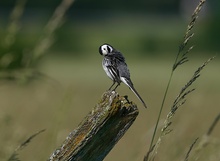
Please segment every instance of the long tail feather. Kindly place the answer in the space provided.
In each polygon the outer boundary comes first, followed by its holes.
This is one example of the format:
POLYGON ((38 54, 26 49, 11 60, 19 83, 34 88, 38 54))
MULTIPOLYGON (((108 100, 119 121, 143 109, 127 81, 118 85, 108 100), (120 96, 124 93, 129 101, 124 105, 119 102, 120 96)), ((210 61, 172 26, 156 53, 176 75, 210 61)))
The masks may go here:
POLYGON ((143 104, 146 109, 147 107, 145 103, 141 97, 138 93, 133 86, 130 86, 130 88, 132 91, 142 103, 143 104))
POLYGON ((126 77, 121 77, 121 81, 125 83, 131 90, 142 103, 143 104, 146 109, 147 107, 147 106, 141 97, 138 93, 133 86, 132 82, 125 78, 126 77))

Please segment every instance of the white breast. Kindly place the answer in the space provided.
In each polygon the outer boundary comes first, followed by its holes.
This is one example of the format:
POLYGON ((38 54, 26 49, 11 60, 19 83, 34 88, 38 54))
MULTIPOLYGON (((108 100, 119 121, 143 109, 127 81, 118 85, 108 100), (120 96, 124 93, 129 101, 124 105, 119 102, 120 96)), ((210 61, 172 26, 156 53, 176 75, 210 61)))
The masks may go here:
POLYGON ((113 77, 111 76, 113 75, 110 70, 106 67, 106 66, 104 59, 102 65, 105 72, 110 79, 114 81, 113 77))

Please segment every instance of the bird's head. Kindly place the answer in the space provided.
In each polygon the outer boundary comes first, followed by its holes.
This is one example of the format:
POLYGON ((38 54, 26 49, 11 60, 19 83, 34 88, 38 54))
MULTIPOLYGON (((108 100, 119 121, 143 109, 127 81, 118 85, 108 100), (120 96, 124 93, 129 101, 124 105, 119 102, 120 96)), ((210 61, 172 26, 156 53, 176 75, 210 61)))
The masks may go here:
POLYGON ((104 44, 99 47, 99 52, 101 55, 106 56, 111 55, 114 50, 114 48, 110 45, 108 44, 104 44))

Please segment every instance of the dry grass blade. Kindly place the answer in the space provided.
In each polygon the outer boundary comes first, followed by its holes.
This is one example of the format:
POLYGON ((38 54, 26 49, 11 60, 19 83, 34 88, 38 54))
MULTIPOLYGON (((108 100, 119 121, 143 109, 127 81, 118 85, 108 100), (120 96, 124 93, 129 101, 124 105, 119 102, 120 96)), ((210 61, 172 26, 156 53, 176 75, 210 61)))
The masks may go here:
POLYGON ((184 160, 184 161, 188 161, 189 157, 190 154, 194 146, 198 140, 198 138, 195 139, 195 140, 191 145, 188 151, 184 160))
POLYGON ((7 161, 20 161, 20 160, 17 156, 19 155, 17 153, 13 153, 7 161))
POLYGON ((195 161, 199 159, 201 154, 202 154, 202 150, 210 143, 210 135, 211 135, 213 131, 220 119, 220 113, 219 113, 214 120, 210 127, 205 135, 204 134, 198 145, 196 149, 195 150, 194 155, 194 159, 195 161))
POLYGON ((8 27, 7 28, 7 33, 4 39, 2 46, 5 47, 10 48, 13 44, 15 41, 16 35, 18 31, 20 28, 20 19, 23 13, 25 4, 26 4, 26 0, 17 0, 16 4, 14 8, 11 13, 10 18, 10 23, 8 27))
MULTIPOLYGON (((176 56, 171 72, 163 98, 160 109, 157 119, 153 134, 147 155, 145 155, 144 160, 150 160, 147 158, 151 152, 152 147, 154 143, 155 136, 157 131, 158 125, 160 118, 161 114, 163 110, 164 105, 166 98, 171 82, 174 72, 177 68, 179 66, 189 61, 188 57, 187 56, 189 52, 193 49, 193 46, 189 47, 184 53, 184 50, 186 46, 189 41, 194 35, 195 34, 190 32, 193 28, 195 24, 198 17, 199 12, 201 11, 202 7, 206 0, 200 0, 200 2, 194 11, 192 15, 191 20, 188 26, 187 27, 186 33, 185 33, 183 41, 179 47, 179 50, 176 56)), ((181 95, 177 101, 177 103, 173 109, 171 110, 173 114, 177 108, 181 106, 185 103, 185 99, 184 99, 187 94, 191 93, 194 89, 186 92, 182 95, 181 95)), ((168 125, 172 124, 168 122, 167 125, 168 125)), ((166 133, 169 131, 165 132, 166 133)), ((158 148, 153 148, 156 149, 158 148)), ((156 154, 151 154, 154 155, 156 154)), ((152 153, 154 153, 153 151, 152 153)))
POLYGON ((164 125, 161 131, 160 137, 158 139, 155 145, 155 147, 153 151, 150 159, 148 160, 154 160, 155 157, 157 153, 159 147, 164 136, 168 134, 173 130, 168 127, 170 127, 172 123, 172 119, 179 107, 183 105, 186 101, 186 96, 195 90, 194 88, 192 89, 188 89, 197 79, 200 75, 200 73, 204 68, 214 57, 212 57, 202 64, 194 73, 192 77, 185 85, 180 91, 180 92, 173 103, 173 104, 170 111, 169 112, 164 122, 164 125))
POLYGON ((18 151, 22 150, 23 148, 29 144, 32 140, 34 138, 41 133, 45 131, 45 129, 44 129, 42 130, 41 130, 36 133, 32 135, 17 147, 7 161, 19 161, 19 158, 17 157, 18 155, 18 151))
POLYGON ((192 51, 193 46, 188 49, 187 52, 183 52, 186 46, 190 40, 194 35, 194 33, 191 33, 193 28, 195 25, 197 18, 198 20, 198 15, 200 12, 202 8, 202 7, 206 0, 200 0, 199 4, 198 5, 194 11, 191 17, 191 19, 189 25, 188 25, 184 36, 183 41, 180 46, 179 49, 175 62, 173 66, 173 70, 174 72, 176 68, 184 63, 188 61, 188 59, 187 54, 188 54, 191 49, 192 51))
POLYGON ((153 150, 155 146, 154 144, 151 148, 150 150, 149 148, 149 150, 145 156, 144 159, 144 161, 148 161, 151 153, 153 150))
POLYGON ((63 18, 66 12, 72 4, 75 1, 73 0, 62 0, 61 4, 57 7, 54 13, 51 18, 48 22, 45 28, 45 34, 41 39, 38 45, 37 44, 33 51, 33 57, 31 61, 34 61, 44 54, 46 51, 52 44, 54 40, 54 36, 53 35, 57 28, 61 26, 63 22, 63 18))
POLYGON ((176 98, 174 102, 168 115, 167 114, 167 119, 165 121, 165 125, 163 129, 162 127, 162 133, 164 130, 166 134, 167 133, 166 130, 171 131, 167 129, 171 124, 171 119, 180 106, 181 106, 185 103, 186 99, 186 96, 195 90, 194 88, 192 89, 188 89, 197 79, 198 77, 199 79, 200 73, 207 64, 213 59, 215 58, 213 57, 209 59, 200 66, 194 73, 192 77, 185 85, 181 90, 177 97, 176 98))
POLYGON ((220 114, 218 114, 216 118, 214 120, 207 133, 208 136, 213 132, 214 128, 220 119, 220 114))
POLYGON ((75 0, 62 0, 60 4, 57 8, 45 27, 45 31, 40 38, 39 42, 33 47, 33 51, 26 50, 25 47, 20 46, 20 42, 16 41, 17 37, 17 33, 19 32, 20 26, 20 20, 23 14, 24 8, 25 10, 25 5, 27 0, 16 0, 16 4, 10 16, 9 24, 7 28, 7 32, 1 42, 2 52, 0 59, 0 66, 1 70, 0 75, 0 79, 12 80, 16 80, 20 83, 26 83, 34 78, 35 79, 36 73, 34 68, 37 63, 42 55, 45 54, 47 49, 53 44, 54 40, 54 36, 57 28, 61 26, 63 22, 64 16, 66 12, 74 1, 75 0))
POLYGON ((192 15, 191 20, 187 28, 186 33, 184 37, 184 39, 188 39, 186 38, 189 37, 189 33, 190 33, 195 24, 197 19, 198 19, 198 15, 202 8, 202 7, 206 0, 200 0, 199 4, 198 5, 194 11, 192 15))

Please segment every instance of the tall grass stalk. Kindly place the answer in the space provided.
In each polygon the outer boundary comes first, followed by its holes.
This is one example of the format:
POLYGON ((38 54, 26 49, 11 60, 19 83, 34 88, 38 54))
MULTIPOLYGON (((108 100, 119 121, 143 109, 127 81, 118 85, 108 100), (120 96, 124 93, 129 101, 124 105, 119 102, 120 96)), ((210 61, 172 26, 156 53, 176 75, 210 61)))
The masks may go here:
POLYGON ((57 29, 61 26, 64 20, 64 16, 66 12, 72 4, 75 1, 73 0, 62 0, 61 4, 58 6, 50 19, 46 25, 44 30, 44 34, 37 45, 35 47, 33 50, 31 59, 28 65, 30 65, 30 63, 34 62, 40 58, 43 54, 45 54, 49 47, 53 44, 54 40, 54 34, 57 29))
POLYGON ((212 143, 220 145, 220 141, 219 139, 212 141, 214 139, 211 139, 210 135, 211 135, 218 122, 220 121, 220 112, 215 118, 208 130, 206 134, 203 135, 199 142, 197 147, 195 149, 193 155, 193 160, 198 161, 201 156, 203 148, 204 149, 211 143, 212 143))
POLYGON ((26 83, 27 81, 37 77, 44 76, 35 69, 36 65, 39 61, 42 55, 46 53, 46 51, 50 48, 53 43, 55 39, 55 34, 57 29, 62 25, 64 21, 64 17, 66 12, 70 7, 73 4, 74 0, 62 0, 59 6, 55 10, 54 12, 44 29, 44 33, 42 35, 40 39, 34 46, 31 50, 26 50, 27 48, 26 46, 22 46, 18 48, 16 48, 17 43, 16 38, 21 26, 20 20, 23 14, 27 0, 17 0, 14 8, 11 13, 10 18, 9 24, 7 28, 7 32, 1 43, 2 51, 3 51, 0 55, 0 79, 15 80, 22 83, 26 83))
POLYGON ((161 133, 155 145, 151 155, 149 159, 150 160, 154 160, 155 157, 157 153, 159 147, 161 143, 163 138, 173 130, 169 128, 171 126, 172 122, 173 121, 171 121, 176 112, 179 108, 180 107, 186 102, 186 96, 195 90, 194 88, 190 89, 189 89, 194 82, 200 77, 200 74, 201 72, 204 68, 214 57, 212 57, 205 62, 196 70, 191 78, 183 87, 180 91, 178 95, 174 101, 172 105, 171 109, 168 114, 164 122, 163 129, 162 127, 161 133))
POLYGON ((40 134, 46 130, 44 129, 42 130, 41 130, 32 135, 17 147, 11 155, 7 161, 20 161, 20 159, 18 157, 18 152, 20 151, 29 144, 32 140, 33 139, 40 134))
MULTIPOLYGON (((158 116, 156 122, 156 123, 151 141, 148 152, 147 153, 144 158, 144 161, 145 161, 149 160, 149 156, 153 151, 156 152, 156 151, 152 149, 156 148, 153 146, 154 142, 154 141, 158 127, 159 121, 161 117, 161 114, 164 108, 164 104, 166 100, 167 96, 173 76, 174 73, 177 68, 181 65, 189 61, 188 57, 187 57, 189 52, 193 49, 193 46, 189 47, 186 51, 185 49, 189 41, 194 35, 194 33, 192 33, 192 30, 198 18, 198 14, 199 14, 202 8, 202 7, 206 0, 200 0, 199 4, 198 5, 194 11, 191 17, 190 23, 188 25, 182 42, 179 47, 179 49, 174 62, 169 79, 164 95, 158 116)), ((188 91, 189 93, 193 91, 192 89, 192 91, 188 91)), ((184 104, 184 102, 180 102, 183 104, 184 104)), ((181 104, 177 105, 180 106, 181 104)), ((185 97, 184 95, 183 97, 185 97)), ((160 137, 159 139, 161 139, 160 137)))
POLYGON ((6 48, 10 48, 13 43, 14 43, 16 38, 16 34, 17 34, 20 28, 20 18, 22 17, 24 10, 26 2, 26 0, 17 0, 16 3, 15 7, 14 8, 11 13, 10 17, 10 21, 8 22, 10 22, 7 28, 7 33, 4 39, 3 40, 2 45, 5 49, 6 46, 6 48))
MULTIPOLYGON (((199 138, 196 138, 194 142, 191 145, 185 157, 184 161, 188 161, 189 159, 190 154, 192 156, 193 154, 193 160, 196 161, 200 158, 201 154, 201 151, 209 144, 211 139, 210 140, 210 136, 220 119, 220 112, 214 120, 207 132, 207 133, 203 135, 203 136, 200 140, 196 148, 195 145, 198 142, 199 138), (195 150, 192 149, 194 148, 195 150)), ((220 142, 219 138, 217 142, 215 139, 214 143, 215 142, 214 144, 220 144, 220 142)))
POLYGON ((9 21, 7 27, 6 32, 4 36, 1 40, 1 46, 0 46, 2 49, 0 55, 0 69, 1 73, 0 74, 0 79, 4 73, 3 71, 10 68, 10 64, 15 61, 16 61, 17 54, 13 51, 12 50, 13 46, 16 42, 17 35, 21 27, 21 20, 20 20, 23 14, 25 8, 26 0, 17 0, 15 5, 10 14, 9 21))
POLYGON ((195 140, 191 145, 188 151, 184 160, 184 161, 188 161, 189 160, 189 156, 192 150, 199 138, 196 138, 195 140))

